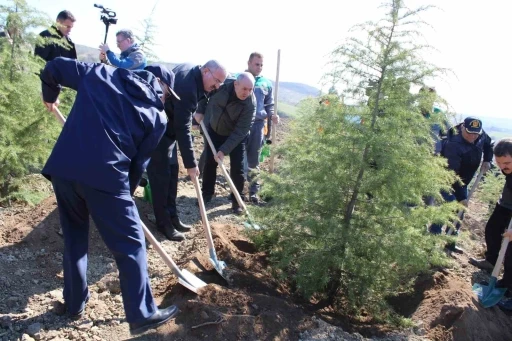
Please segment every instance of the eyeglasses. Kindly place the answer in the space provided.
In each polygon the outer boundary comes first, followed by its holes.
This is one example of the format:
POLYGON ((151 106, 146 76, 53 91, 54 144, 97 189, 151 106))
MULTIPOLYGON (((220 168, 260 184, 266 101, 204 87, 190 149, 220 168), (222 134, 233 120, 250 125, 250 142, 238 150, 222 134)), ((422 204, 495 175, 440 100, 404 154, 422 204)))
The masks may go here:
POLYGON ((116 44, 119 45, 120 44, 127 39, 129 38, 125 38, 119 41, 116 41, 116 44))
POLYGON ((210 73, 212 77, 219 86, 223 84, 223 82, 214 76, 211 70, 209 68, 208 70, 210 73))

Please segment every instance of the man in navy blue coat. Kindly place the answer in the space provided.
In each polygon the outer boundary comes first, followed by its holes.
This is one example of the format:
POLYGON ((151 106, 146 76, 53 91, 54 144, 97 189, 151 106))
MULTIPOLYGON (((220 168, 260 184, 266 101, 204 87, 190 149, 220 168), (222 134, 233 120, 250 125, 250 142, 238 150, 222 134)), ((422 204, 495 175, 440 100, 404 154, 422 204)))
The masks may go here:
MULTIPOLYGON (((442 143, 441 155, 447 159, 448 163, 448 168, 455 172, 460 178, 461 182, 457 181, 452 186, 452 192, 442 192, 441 194, 446 202, 458 201, 466 207, 468 204, 468 187, 480 165, 484 173, 489 170, 493 155, 491 140, 482 128, 482 122, 478 118, 472 117, 467 117, 464 122, 450 129, 447 137, 442 143)), ((434 234, 438 234, 442 233, 442 224, 432 224, 429 231, 434 234)), ((450 243, 446 246, 448 250, 458 253, 463 253, 463 250, 458 247, 453 243, 450 243)), ((460 223, 456 222, 456 228, 457 234, 460 228, 460 223)))
POLYGON ((168 96, 172 96, 173 74, 162 66, 149 66, 147 71, 132 71, 96 63, 83 63, 71 59, 59 57, 47 63, 41 74, 43 101, 49 111, 53 111, 62 86, 77 90, 75 102, 61 133, 41 173, 52 182, 57 201, 64 239, 64 288, 63 293, 66 309, 71 318, 77 319, 83 315, 89 294, 86 278, 89 224, 89 213, 94 221, 106 245, 112 252, 117 263, 126 318, 133 335, 166 322, 177 314, 176 306, 158 310, 153 298, 148 277, 145 240, 138 212, 132 196, 149 161, 150 154, 156 147, 166 129, 167 119, 163 110, 163 103, 168 96))

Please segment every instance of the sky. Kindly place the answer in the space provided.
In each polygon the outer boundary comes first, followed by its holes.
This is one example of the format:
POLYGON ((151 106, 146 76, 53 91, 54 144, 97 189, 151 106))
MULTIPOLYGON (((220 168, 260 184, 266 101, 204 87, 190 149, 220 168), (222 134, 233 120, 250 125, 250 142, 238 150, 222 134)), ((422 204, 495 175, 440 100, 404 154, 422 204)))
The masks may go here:
MULTIPOLYGON (((369 20, 380 19, 382 12, 378 8, 382 0, 347 1, 335 0, 296 1, 282 0, 262 0, 258 1, 222 0, 214 1, 198 0, 177 1, 153 0, 138 1, 126 0, 106 0, 100 4, 117 12, 118 24, 111 26, 107 42, 115 53, 119 52, 115 44, 115 32, 123 28, 140 30, 142 20, 150 17, 157 27, 155 51, 160 60, 175 63, 187 62, 203 64, 210 59, 217 59, 231 71, 245 70, 249 54, 255 50, 265 54, 263 75, 276 79, 277 51, 281 49, 280 81, 300 82, 320 88, 322 77, 328 69, 324 66, 329 60, 329 53, 349 36, 349 30, 353 25, 369 20)), ((512 80, 511 48, 507 44, 510 40, 510 27, 506 25, 512 12, 512 2, 504 0, 470 1, 440 0, 410 0, 404 2, 410 9, 422 5, 434 5, 440 8, 430 10, 421 17, 433 27, 423 29, 426 42, 438 50, 426 58, 439 66, 451 69, 455 74, 433 83, 441 97, 446 98, 455 112, 467 115, 501 117, 512 117, 505 100, 512 96, 508 82, 512 80)), ((71 10, 77 20, 70 36, 75 43, 97 48, 103 40, 106 26, 100 21, 100 11, 93 6, 94 2, 83 0, 69 0, 64 3, 53 0, 28 0, 28 4, 46 13, 53 19, 63 9, 71 10)))

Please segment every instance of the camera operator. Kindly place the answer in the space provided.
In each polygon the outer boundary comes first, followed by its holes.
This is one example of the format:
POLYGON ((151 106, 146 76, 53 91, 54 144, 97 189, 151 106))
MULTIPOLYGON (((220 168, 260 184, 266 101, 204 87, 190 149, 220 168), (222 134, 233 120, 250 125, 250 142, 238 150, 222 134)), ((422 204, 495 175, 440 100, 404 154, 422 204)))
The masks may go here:
POLYGON ((99 46, 101 50, 100 55, 100 60, 105 61, 114 66, 131 70, 144 69, 147 65, 147 60, 143 52, 138 44, 134 42, 134 36, 132 31, 124 29, 116 32, 116 39, 117 45, 121 52, 120 57, 117 57, 109 48, 108 44, 104 43, 99 46))

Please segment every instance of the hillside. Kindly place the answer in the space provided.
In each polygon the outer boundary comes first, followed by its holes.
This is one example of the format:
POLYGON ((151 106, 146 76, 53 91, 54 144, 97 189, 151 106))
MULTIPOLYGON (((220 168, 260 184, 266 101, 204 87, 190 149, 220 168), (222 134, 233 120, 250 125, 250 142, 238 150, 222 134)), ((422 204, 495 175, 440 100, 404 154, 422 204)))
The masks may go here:
MULTIPOLYGON (((319 94, 320 90, 314 87, 305 84, 293 82, 280 82, 279 95, 279 99, 280 103, 289 104, 282 107, 279 111, 283 108, 283 113, 289 116, 293 115, 295 111, 295 106, 302 100, 308 97, 314 97, 319 94)), ((76 46, 79 60, 89 62, 97 62, 99 53, 98 49, 76 44, 76 46)), ((174 68, 178 64, 167 62, 160 62, 170 69, 174 68)), ((272 81, 273 85, 274 81, 272 81)))

